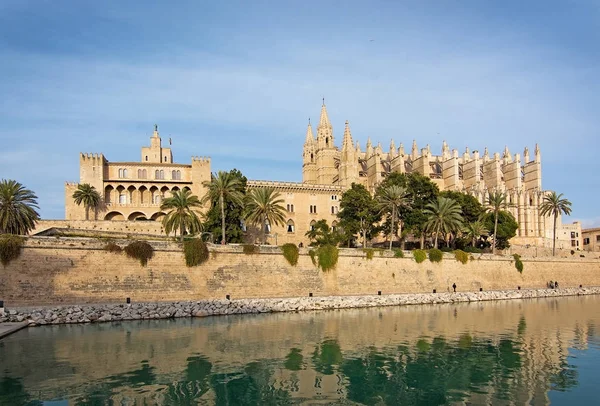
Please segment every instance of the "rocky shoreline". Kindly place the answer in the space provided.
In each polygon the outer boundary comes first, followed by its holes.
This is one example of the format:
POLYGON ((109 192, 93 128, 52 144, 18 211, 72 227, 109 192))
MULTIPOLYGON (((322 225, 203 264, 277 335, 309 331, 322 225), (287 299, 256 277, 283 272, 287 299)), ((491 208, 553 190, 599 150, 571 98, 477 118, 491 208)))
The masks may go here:
POLYGON ((0 322, 29 322, 30 326, 53 324, 93 323, 129 320, 162 319, 185 317, 202 317, 220 315, 339 309, 368 307, 450 303, 498 300, 523 299, 600 294, 600 287, 580 288, 536 289, 475 292, 404 294, 357 296, 337 296, 258 299, 212 300, 146 303, 52 306, 38 307, 6 308, 4 315, 0 315, 0 322))

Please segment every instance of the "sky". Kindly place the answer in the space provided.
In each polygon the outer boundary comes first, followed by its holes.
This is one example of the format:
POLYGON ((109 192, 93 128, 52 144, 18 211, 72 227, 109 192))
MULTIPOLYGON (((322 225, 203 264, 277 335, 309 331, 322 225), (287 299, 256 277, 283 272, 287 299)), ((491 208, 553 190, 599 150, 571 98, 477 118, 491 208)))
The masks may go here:
POLYGON ((445 139, 451 149, 502 152, 506 145, 513 154, 539 143, 542 158, 543 188, 563 193, 573 204, 573 214, 567 221, 580 220, 584 227, 600 226, 598 205, 600 145, 600 2, 593 0, 481 2, 476 0, 416 1, 176 1, 57 1, 1 0, 0 5, 0 178, 17 180, 37 194, 42 218, 64 219, 64 181, 79 181, 79 152, 102 152, 110 162, 139 160, 141 145, 147 145, 155 122, 164 141, 171 137, 175 162, 189 163, 192 155, 212 157, 212 171, 238 168, 250 179, 302 181, 302 149, 309 117, 317 123, 323 96, 333 125, 336 145, 341 145, 345 120, 349 120, 353 138, 364 148, 369 137, 388 151, 391 139, 409 150, 414 138, 420 149, 428 144, 436 155, 445 139))

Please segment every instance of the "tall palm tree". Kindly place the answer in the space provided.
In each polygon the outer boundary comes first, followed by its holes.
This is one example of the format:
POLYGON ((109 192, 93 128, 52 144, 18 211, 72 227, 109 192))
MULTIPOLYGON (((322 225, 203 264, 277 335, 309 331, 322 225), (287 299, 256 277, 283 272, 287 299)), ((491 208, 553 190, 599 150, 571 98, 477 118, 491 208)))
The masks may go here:
POLYGON ((89 220, 89 209, 94 207, 94 212, 95 214, 94 219, 96 219, 96 210, 100 202, 100 196, 95 187, 87 183, 79 184, 72 196, 75 202, 78 206, 83 204, 85 208, 86 220, 89 220))
POLYGON ((262 243, 266 242, 265 228, 267 223, 277 225, 285 223, 285 209, 283 205, 284 201, 281 197, 281 194, 270 187, 265 188, 260 188, 252 189, 248 192, 245 210, 246 218, 251 224, 260 225, 261 229, 262 243))
POLYGON ((226 243, 225 207, 225 199, 227 198, 233 203, 241 206, 243 203, 242 184, 238 178, 231 176, 230 172, 220 171, 211 175, 211 181, 207 181, 203 182, 203 186, 209 189, 201 201, 202 205, 208 202, 218 202, 221 211, 222 233, 222 244, 226 243))
POLYGON ((397 212, 402 208, 409 208, 411 205, 411 199, 408 195, 407 189, 397 185, 392 185, 382 189, 377 197, 377 206, 381 213, 391 213, 391 219, 390 244, 389 248, 391 251, 394 237, 394 227, 396 220, 397 212))
POLYGON ((497 233, 497 229, 499 213, 502 209, 506 208, 509 206, 507 198, 508 198, 507 194, 503 192, 497 190, 489 194, 487 202, 488 206, 486 210, 494 215, 494 233, 493 231, 494 241, 492 247, 492 253, 495 254, 496 253, 497 233))
POLYGON ((463 224, 462 210, 460 205, 454 200, 450 198, 438 197, 436 200, 427 204, 422 212, 429 217, 428 218, 424 225, 426 232, 434 233, 434 247, 438 249, 438 239, 439 235, 445 236, 462 228, 463 224))
POLYGON ((169 210, 163 218, 162 223, 168 236, 172 231, 176 234, 178 228, 180 232, 180 240, 183 241, 183 237, 186 230, 192 233, 198 232, 202 229, 202 225, 198 216, 194 209, 202 206, 200 201, 196 195, 193 195, 189 189, 186 188, 180 191, 175 191, 171 197, 165 198, 162 202, 160 209, 165 211, 169 210))
POLYGON ((35 222, 40 219, 38 212, 37 196, 31 191, 23 187, 23 185, 14 180, 8 180, 2 179, 0 182, 0 233, 17 234, 25 235, 31 230, 35 228, 35 222))
POLYGON ((474 221, 476 222, 467 223, 465 226, 463 231, 467 237, 471 239, 472 246, 475 247, 478 239, 482 236, 487 235, 487 231, 483 222, 479 221, 474 221))
POLYGON ((553 190, 551 193, 544 196, 542 204, 540 206, 540 214, 543 216, 553 216, 553 257, 555 253, 556 231, 557 217, 563 214, 568 215, 572 212, 571 206, 571 202, 565 198, 562 198, 563 194, 562 193, 557 195, 553 190))

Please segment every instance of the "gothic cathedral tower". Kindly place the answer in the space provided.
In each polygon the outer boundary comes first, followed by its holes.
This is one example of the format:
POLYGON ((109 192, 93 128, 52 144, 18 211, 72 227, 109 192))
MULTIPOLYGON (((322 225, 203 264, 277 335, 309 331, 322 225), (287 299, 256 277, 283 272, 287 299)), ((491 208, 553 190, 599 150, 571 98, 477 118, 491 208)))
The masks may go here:
POLYGON ((316 151, 316 159, 317 181, 316 183, 330 185, 338 183, 338 171, 336 167, 336 159, 338 152, 334 144, 333 130, 327 112, 326 107, 323 101, 319 123, 317 128, 316 151))
POLYGON ((311 124, 309 119, 303 151, 303 183, 316 184, 317 182, 316 154, 316 143, 313 135, 312 128, 311 124))

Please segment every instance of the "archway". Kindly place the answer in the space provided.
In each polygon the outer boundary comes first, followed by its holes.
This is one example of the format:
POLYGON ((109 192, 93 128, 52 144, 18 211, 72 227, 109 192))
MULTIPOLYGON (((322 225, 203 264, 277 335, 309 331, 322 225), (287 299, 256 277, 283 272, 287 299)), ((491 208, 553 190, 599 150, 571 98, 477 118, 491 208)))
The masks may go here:
POLYGON ((166 214, 162 212, 156 212, 158 213, 154 213, 151 217, 151 220, 157 221, 161 221, 162 219, 166 214))
POLYGON ((141 212, 137 211, 132 213, 131 213, 128 218, 129 221, 144 220, 148 220, 145 214, 141 212))
POLYGON ((123 221, 126 219, 125 218, 122 213, 116 211, 112 211, 112 212, 107 213, 104 218, 104 220, 119 221, 123 221))

